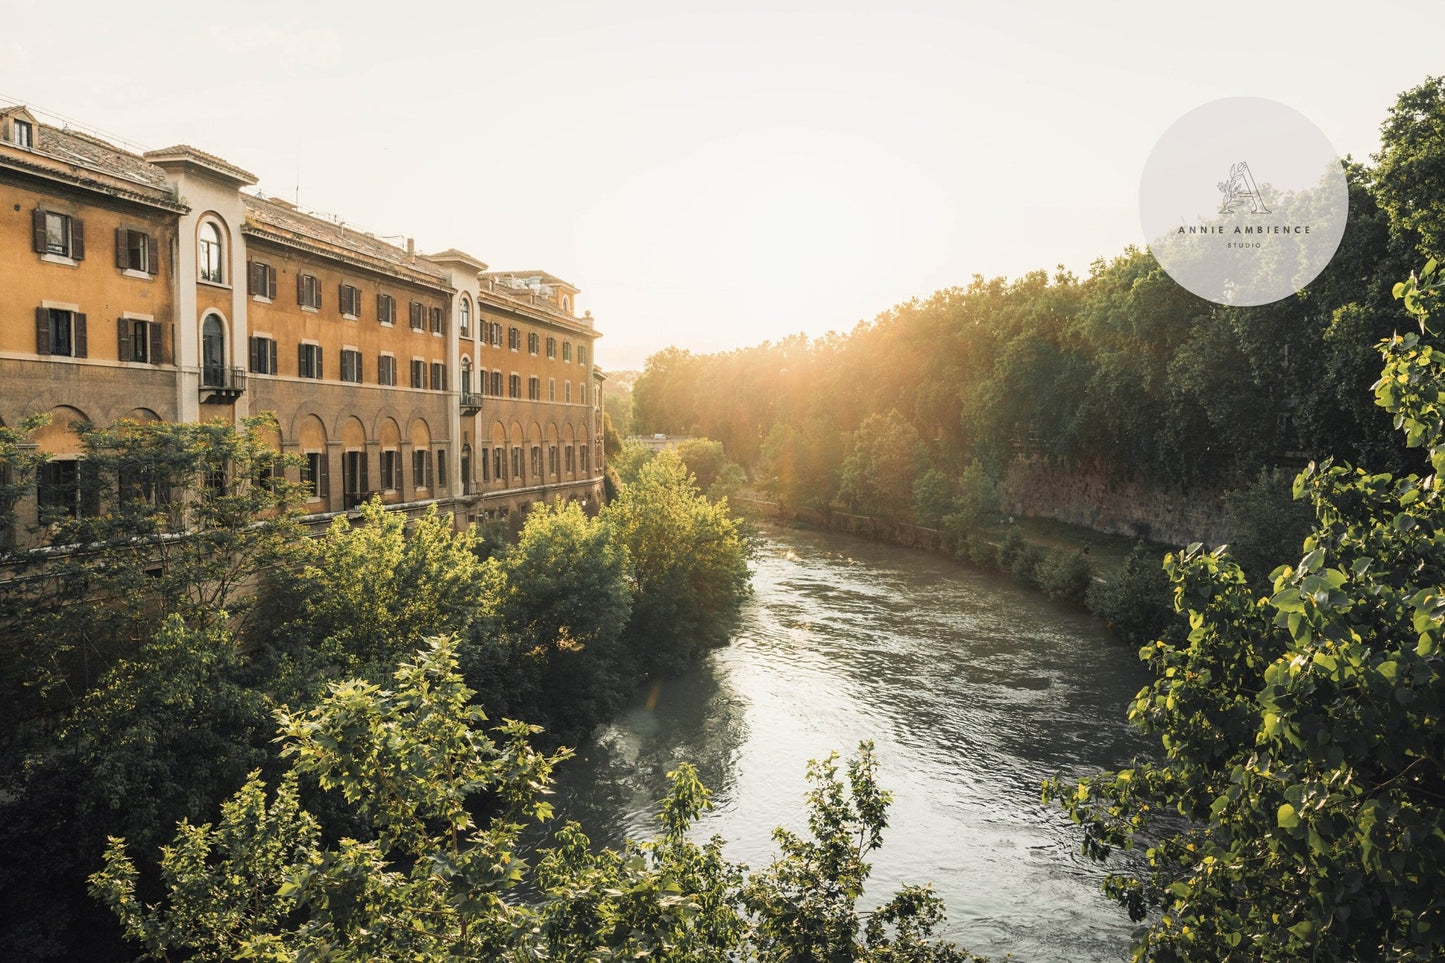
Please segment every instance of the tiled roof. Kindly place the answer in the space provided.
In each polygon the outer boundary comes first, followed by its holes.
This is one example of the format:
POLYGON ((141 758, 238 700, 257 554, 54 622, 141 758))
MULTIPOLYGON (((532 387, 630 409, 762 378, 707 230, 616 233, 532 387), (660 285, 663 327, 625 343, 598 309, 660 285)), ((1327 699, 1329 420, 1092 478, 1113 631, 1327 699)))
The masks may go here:
POLYGON ((207 168, 244 184, 252 185, 258 182, 255 175, 226 161, 219 157, 186 145, 176 145, 163 149, 145 152, 143 159, 157 165, 172 161, 185 161, 207 168))
POLYGON ((498 279, 515 278, 520 280, 537 279, 544 283, 563 286, 575 292, 581 291, 568 282, 548 272, 538 269, 516 270, 494 271, 487 272, 481 275, 485 278, 498 279))
POLYGON ((446 272, 423 258, 410 255, 403 249, 387 243, 372 235, 349 229, 341 225, 303 213, 285 204, 248 194, 244 196, 248 223, 300 238, 331 249, 339 256, 359 256, 445 283, 447 279, 446 272))
POLYGON ((166 180, 164 172, 135 154, 88 134, 38 124, 33 147, 7 149, 7 166, 43 173, 89 188, 137 198, 178 210, 184 209, 166 180))

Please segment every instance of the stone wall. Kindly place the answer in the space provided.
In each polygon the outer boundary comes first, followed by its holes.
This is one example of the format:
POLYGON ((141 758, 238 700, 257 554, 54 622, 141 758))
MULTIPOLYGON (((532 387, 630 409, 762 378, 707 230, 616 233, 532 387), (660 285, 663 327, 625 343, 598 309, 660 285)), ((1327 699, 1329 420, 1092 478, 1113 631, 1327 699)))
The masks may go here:
POLYGON ((1148 486, 1141 483, 1110 478, 1103 470, 1068 466, 1056 466, 1037 456, 1020 456, 1012 462, 1000 484, 1002 510, 1011 515, 1048 518, 1104 532, 1145 538, 1182 546, 1199 540, 1211 546, 1228 541, 1229 530, 1219 492, 1188 492, 1148 486))

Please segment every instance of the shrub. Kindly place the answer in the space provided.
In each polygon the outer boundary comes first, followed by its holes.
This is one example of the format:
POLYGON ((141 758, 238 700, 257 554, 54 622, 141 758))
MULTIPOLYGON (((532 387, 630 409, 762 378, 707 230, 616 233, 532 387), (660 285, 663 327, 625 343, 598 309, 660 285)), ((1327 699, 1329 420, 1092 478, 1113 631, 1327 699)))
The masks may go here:
POLYGON ((1092 582, 1092 571, 1088 556, 1081 551, 1057 551, 1049 553, 1037 567, 1036 576, 1039 585, 1052 600, 1082 605, 1092 582))

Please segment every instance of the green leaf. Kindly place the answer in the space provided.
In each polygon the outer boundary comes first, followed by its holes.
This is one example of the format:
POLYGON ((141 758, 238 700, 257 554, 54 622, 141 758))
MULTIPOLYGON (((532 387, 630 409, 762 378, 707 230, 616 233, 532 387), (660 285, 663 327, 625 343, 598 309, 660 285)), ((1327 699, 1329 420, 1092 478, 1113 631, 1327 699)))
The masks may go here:
POLYGON ((1294 806, 1288 803, 1284 803, 1279 806, 1277 813, 1277 823, 1280 828, 1291 830, 1297 828, 1300 822, 1298 815, 1294 806))

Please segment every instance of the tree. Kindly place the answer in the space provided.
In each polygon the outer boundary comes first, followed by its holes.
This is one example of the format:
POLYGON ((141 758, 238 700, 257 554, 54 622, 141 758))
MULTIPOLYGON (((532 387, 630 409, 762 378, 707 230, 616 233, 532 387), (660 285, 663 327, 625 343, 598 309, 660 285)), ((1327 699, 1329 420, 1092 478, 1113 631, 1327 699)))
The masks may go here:
POLYGON ((842 466, 840 481, 840 495, 853 511, 880 518, 901 520, 911 516, 915 482, 923 457, 918 433, 895 408, 884 414, 874 414, 865 419, 854 434, 850 451, 842 466))
POLYGON ((1381 128, 1381 151, 1376 157, 1376 191, 1381 205, 1388 213, 1397 230, 1418 233, 1422 252, 1432 255, 1445 255, 1445 77, 1429 77, 1423 84, 1401 94, 1381 128))
POLYGON ((726 507, 699 494, 676 452, 664 451, 641 467, 637 480, 624 488, 616 500, 604 508, 601 517, 614 542, 626 548, 633 569, 633 612, 625 636, 635 665, 645 673, 675 671, 728 640, 748 588, 748 545, 726 507))
POLYGON ((160 853, 164 900, 149 904, 138 895, 139 872, 122 838, 112 838, 102 869, 90 878, 92 893, 114 912, 147 958, 300 960, 553 960, 567 962, 636 959, 681 963, 745 959, 880 963, 965 963, 973 957, 928 937, 942 915, 938 898, 920 887, 906 888, 866 921, 856 908, 869 869, 862 857, 880 845, 890 797, 876 783, 871 747, 863 746, 844 787, 832 759, 811 768, 810 841, 779 831, 784 854, 769 870, 750 880, 722 857, 722 839, 694 843, 689 830, 709 805, 707 791, 685 763, 671 774, 672 787, 661 808, 662 835, 615 851, 595 852, 577 825, 568 823, 536 850, 535 871, 518 853, 522 832, 549 818, 551 771, 564 755, 542 756, 527 745, 534 728, 508 722, 489 737, 478 728, 485 720, 456 671, 455 642, 438 638, 399 668, 389 689, 359 680, 335 683, 319 706, 298 714, 277 713, 290 770, 273 794, 255 772, 222 809, 217 824, 182 822, 174 842, 160 853), (298 792, 299 777, 309 777, 356 808, 374 837, 326 842, 298 792), (487 797, 491 816, 478 826, 471 809, 475 796, 487 797), (534 887, 525 899, 518 892, 529 880, 534 887))
MULTIPOLYGON (((1268 598, 1255 597, 1237 563, 1195 547, 1166 561, 1179 611, 1188 613, 1190 632, 1182 641, 1157 640, 1140 652, 1156 675, 1129 711, 1136 726, 1160 734, 1166 758, 1084 780, 1071 787, 1056 779, 1045 790, 1085 826, 1085 852, 1102 860, 1115 848, 1150 840, 1141 872, 1110 875, 1105 886, 1138 920, 1157 912, 1134 949, 1137 959, 1438 959, 1445 947, 1445 730, 1438 724, 1445 709, 1445 489, 1445 356, 1413 333, 1381 344, 1385 365, 1374 395, 1412 447, 1425 450, 1433 472, 1430 476, 1376 474, 1327 462, 1309 467, 1295 481, 1295 494, 1313 505, 1315 520, 1296 564, 1276 568, 1268 598)), ((1443 286, 1432 264, 1397 290, 1425 329, 1435 328, 1428 312, 1443 286)))

